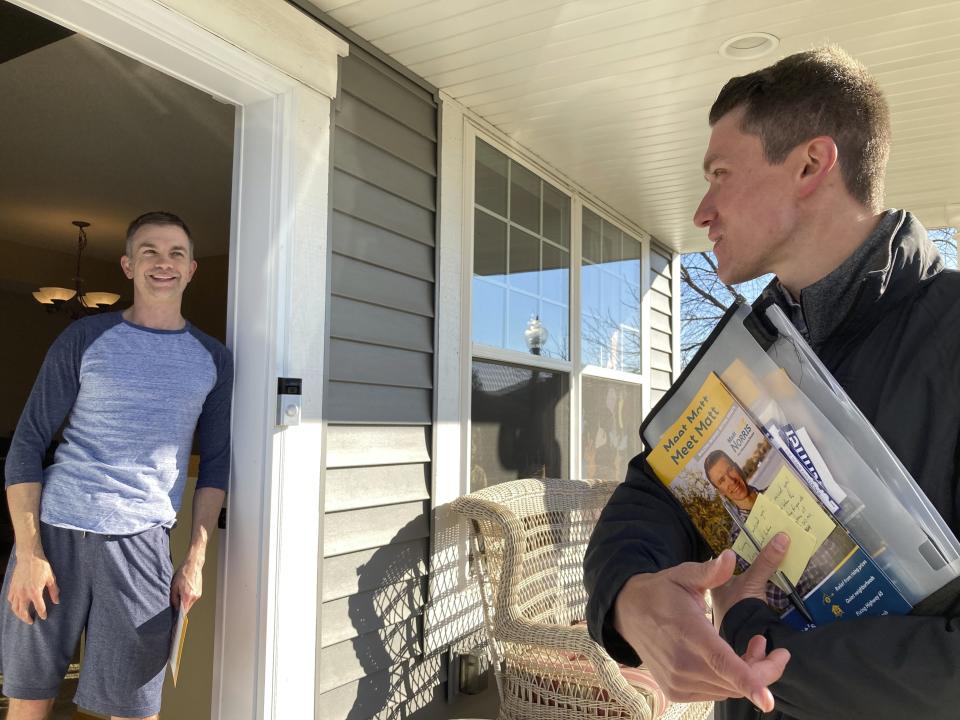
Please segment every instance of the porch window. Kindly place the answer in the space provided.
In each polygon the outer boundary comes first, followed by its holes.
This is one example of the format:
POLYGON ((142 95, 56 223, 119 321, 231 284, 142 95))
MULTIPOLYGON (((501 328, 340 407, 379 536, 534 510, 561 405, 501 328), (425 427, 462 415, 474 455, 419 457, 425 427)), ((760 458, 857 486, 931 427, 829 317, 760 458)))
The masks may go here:
POLYGON ((641 450, 637 432, 644 405, 645 334, 643 328, 645 241, 627 230, 493 144, 477 137, 474 146, 473 229, 471 286, 470 449, 470 490, 519 477, 622 477, 629 458, 641 450))

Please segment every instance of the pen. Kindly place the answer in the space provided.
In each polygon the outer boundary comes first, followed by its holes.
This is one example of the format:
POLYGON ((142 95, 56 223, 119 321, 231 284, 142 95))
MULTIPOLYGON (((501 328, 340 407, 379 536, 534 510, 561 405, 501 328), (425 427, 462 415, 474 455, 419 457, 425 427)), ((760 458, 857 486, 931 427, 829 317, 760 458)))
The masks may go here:
MULTIPOLYGON (((815 624, 814 619, 805 605, 802 598, 793 583, 782 572, 778 567, 774 574, 777 580, 782 584, 782 588, 786 589, 789 599, 794 607, 804 618, 809 624, 815 624)), ((728 513, 732 518, 740 530, 759 554, 762 549, 755 538, 740 518, 735 508, 727 507, 728 513)), ((726 498, 721 498, 724 505, 727 505, 726 498)))

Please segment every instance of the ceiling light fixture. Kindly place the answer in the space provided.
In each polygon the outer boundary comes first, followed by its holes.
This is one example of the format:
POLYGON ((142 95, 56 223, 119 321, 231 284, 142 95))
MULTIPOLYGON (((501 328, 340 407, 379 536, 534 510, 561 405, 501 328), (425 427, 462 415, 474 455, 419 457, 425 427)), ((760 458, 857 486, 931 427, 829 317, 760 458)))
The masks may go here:
POLYGON ((751 32, 737 35, 727 40, 720 46, 719 53, 722 57, 738 60, 750 60, 762 57, 771 53, 779 46, 780 40, 777 36, 763 32, 751 32))
POLYGON ((119 300, 120 294, 105 292, 83 292, 83 279, 80 274, 82 253, 87 244, 86 229, 91 223, 84 221, 76 220, 71 223, 78 228, 77 262, 73 289, 58 287, 42 287, 32 293, 37 302, 47 306, 49 312, 69 311, 73 320, 86 315, 104 311, 119 300))

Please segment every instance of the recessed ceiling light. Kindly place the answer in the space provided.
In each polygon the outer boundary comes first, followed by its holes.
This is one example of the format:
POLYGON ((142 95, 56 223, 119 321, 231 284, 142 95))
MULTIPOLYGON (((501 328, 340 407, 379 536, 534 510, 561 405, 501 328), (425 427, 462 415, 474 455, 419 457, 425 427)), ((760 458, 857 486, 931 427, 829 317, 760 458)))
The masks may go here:
POLYGON ((752 32, 738 35, 726 40, 719 49, 719 54, 723 57, 740 60, 755 59, 769 54, 779 46, 779 38, 772 34, 761 32, 752 32))

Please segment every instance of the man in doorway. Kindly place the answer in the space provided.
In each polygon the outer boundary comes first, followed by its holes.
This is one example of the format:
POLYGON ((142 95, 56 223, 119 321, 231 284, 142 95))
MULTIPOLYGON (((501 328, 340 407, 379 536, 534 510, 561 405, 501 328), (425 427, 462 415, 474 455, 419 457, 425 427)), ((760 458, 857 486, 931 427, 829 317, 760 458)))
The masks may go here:
MULTIPOLYGON (((724 283, 738 283, 771 272, 776 276, 754 307, 777 302, 806 337, 817 354, 902 461, 956 534, 960 528, 957 491, 960 421, 960 274, 947 271, 920 223, 908 211, 883 209, 885 169, 889 151, 889 108, 878 86, 862 65, 837 48, 825 48, 791 55, 770 67, 728 81, 709 112, 712 131, 703 166, 708 188, 694 216, 695 225, 707 229, 724 283)), ((735 558, 729 550, 714 559, 682 510, 654 475, 643 456, 637 456, 601 516, 585 560, 590 632, 619 661, 637 664, 641 658, 674 700, 720 700, 718 718, 756 718, 759 708, 780 719, 823 720, 830 718, 954 718, 960 697, 955 668, 960 667, 960 606, 950 588, 928 599, 909 616, 849 619, 799 634, 787 627, 763 601, 765 583, 782 558, 789 540, 781 534, 765 548, 750 570, 732 579, 735 558), (716 628, 704 617, 706 590, 712 590, 716 628)))
POLYGON ((133 284, 133 303, 126 311, 85 317, 69 326, 50 347, 16 430, 6 464, 6 489, 17 542, 2 586, 5 603, 0 614, 0 656, 4 694, 11 698, 9 720, 47 717, 82 631, 86 629, 84 660, 75 701, 82 707, 117 718, 157 718, 175 611, 188 611, 201 594, 206 545, 224 501, 230 467, 230 422, 233 372, 230 353, 221 343, 199 331, 181 316, 181 298, 197 267, 189 229, 178 216, 164 212, 148 212, 130 223, 120 267, 133 284), (174 573, 169 550, 169 532, 180 508, 195 431, 201 451, 190 546, 184 563, 174 573), (62 424, 64 432, 52 465, 42 469, 43 453, 62 424))

